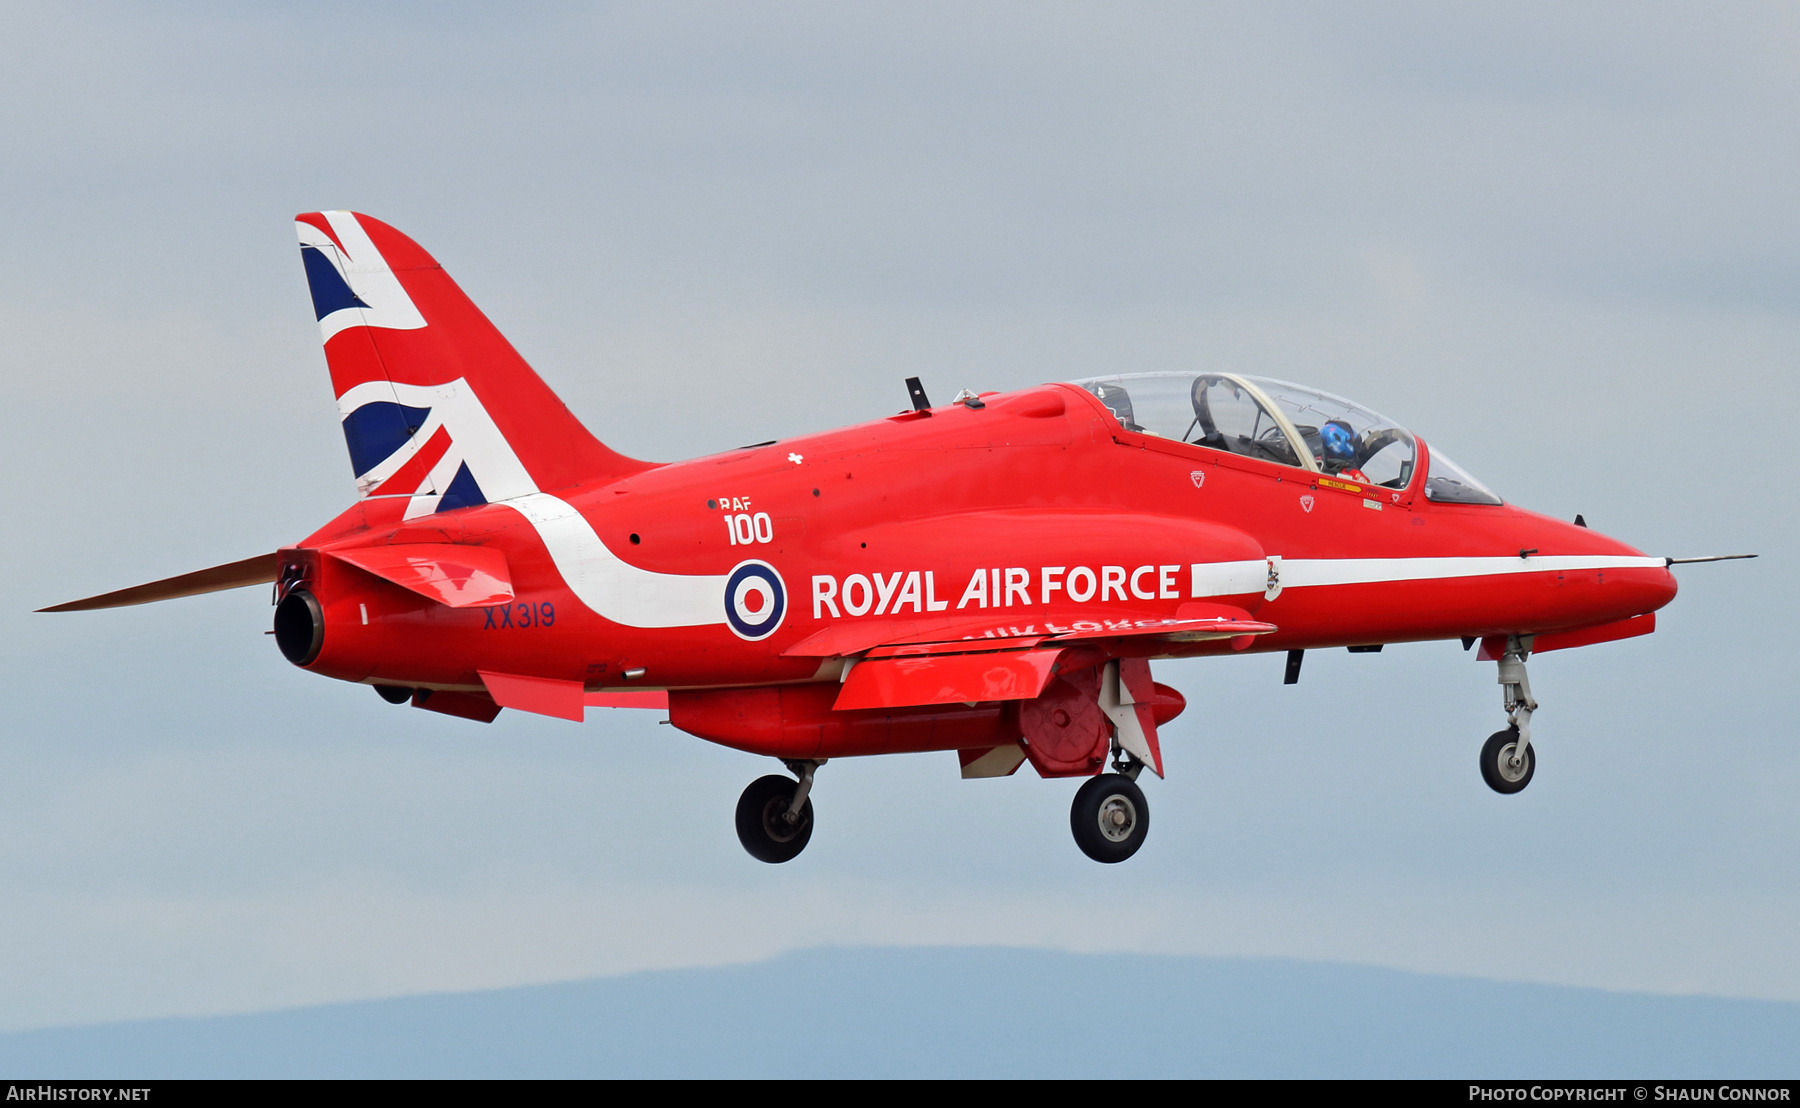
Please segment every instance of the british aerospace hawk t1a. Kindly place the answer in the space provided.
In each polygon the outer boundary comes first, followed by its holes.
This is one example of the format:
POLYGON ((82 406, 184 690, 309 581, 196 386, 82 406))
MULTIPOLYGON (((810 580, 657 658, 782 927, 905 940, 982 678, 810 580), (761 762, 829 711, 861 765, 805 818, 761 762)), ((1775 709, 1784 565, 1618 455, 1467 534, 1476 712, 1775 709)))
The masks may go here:
POLYGON ((1219 370, 1116 375, 930 403, 915 378, 910 409, 870 422, 683 462, 654 464, 609 450, 568 410, 430 255, 394 228, 367 216, 335 210, 297 216, 299 242, 358 493, 354 505, 306 537, 273 553, 45 610, 113 607, 256 584, 273 585, 275 643, 290 663, 315 674, 370 685, 386 702, 486 722, 505 708, 579 721, 589 706, 657 708, 683 732, 781 762, 792 772, 755 779, 738 800, 736 826, 747 852, 769 863, 795 858, 812 836, 815 772, 833 757, 954 750, 964 777, 1008 776, 1027 763, 1042 777, 1086 777, 1071 806, 1073 837, 1091 859, 1122 862, 1143 844, 1150 819, 1139 772, 1165 773, 1160 728, 1184 709, 1182 694, 1152 679, 1155 659, 1279 651, 1293 684, 1305 651, 1456 638, 1496 663, 1507 723, 1480 748, 1480 774, 1499 793, 1523 790, 1535 772, 1529 656, 1646 634, 1677 590, 1671 564, 1593 530, 1511 506, 1410 430, 1351 401, 1300 385, 1219 370))

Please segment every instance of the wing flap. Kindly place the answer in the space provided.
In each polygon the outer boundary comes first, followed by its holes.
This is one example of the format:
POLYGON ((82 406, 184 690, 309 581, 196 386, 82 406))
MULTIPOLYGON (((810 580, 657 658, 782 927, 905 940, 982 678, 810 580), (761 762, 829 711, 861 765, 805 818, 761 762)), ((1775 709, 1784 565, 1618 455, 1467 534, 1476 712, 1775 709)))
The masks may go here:
POLYGON ((1050 681, 1060 649, 965 654, 908 656, 859 662, 851 669, 833 707, 839 710, 1034 699, 1050 681))
POLYGON ((664 690, 631 690, 627 691, 606 691, 585 693, 584 702, 587 707, 665 709, 669 709, 669 693, 664 690))
POLYGON ((879 646, 868 650, 863 657, 868 660, 905 657, 940 656, 963 654, 989 654, 999 651, 1027 649, 1038 645, 1049 637, 1045 635, 1030 635, 1020 637, 959 639, 950 641, 905 643, 879 646))
POLYGON ((1111 621, 1097 628, 1081 628, 1054 636, 1052 641, 1061 642, 1151 636, 1174 642, 1194 642, 1227 639, 1271 633, 1279 629, 1275 625, 1250 619, 1246 612, 1241 619, 1228 616, 1215 616, 1196 618, 1171 618, 1128 621, 1111 621))
POLYGON ((278 555, 272 552, 250 558, 91 597, 39 609, 43 612, 83 611, 130 606, 274 582, 278 567, 278 555))
POLYGON ((1175 617, 1094 619, 1087 616, 1060 616, 1019 627, 998 627, 990 621, 849 621, 823 629, 782 652, 788 657, 823 657, 864 655, 870 659, 904 656, 990 652, 998 649, 1025 648, 1048 642, 1090 641, 1126 637, 1156 636, 1175 643, 1243 638, 1275 632, 1276 625, 1253 619, 1247 611, 1221 603, 1184 604, 1175 617))
POLYGON ((582 682, 502 673, 485 670, 477 670, 490 698, 502 707, 580 722, 584 719, 584 694, 582 682))
POLYGON ((399 544, 328 551, 330 556, 451 608, 460 608, 509 603, 515 598, 508 566, 503 552, 483 547, 452 544, 399 544))
POLYGON ((783 651, 785 657, 845 657, 859 655, 878 647, 906 644, 959 643, 968 640, 980 641, 983 631, 992 627, 989 621, 974 622, 967 617, 957 619, 913 620, 873 619, 869 620, 846 620, 822 629, 783 651))

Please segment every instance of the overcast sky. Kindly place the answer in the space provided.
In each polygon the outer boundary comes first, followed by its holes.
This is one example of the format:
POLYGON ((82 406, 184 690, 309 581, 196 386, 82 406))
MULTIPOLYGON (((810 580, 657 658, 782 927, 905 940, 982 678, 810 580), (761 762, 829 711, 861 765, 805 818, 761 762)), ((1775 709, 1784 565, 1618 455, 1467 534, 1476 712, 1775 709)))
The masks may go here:
POLYGON ((226 5, 10 4, 0 48, 0 458, 10 537, 0 589, 0 652, 9 702, 0 736, 0 1029, 565 979, 630 969, 733 961, 818 943, 1012 943, 1073 949, 1276 954, 1520 980, 1800 1000, 1800 762, 1793 717, 1800 254, 1800 17, 1786 4, 1056 4, 226 5), (305 535, 354 495, 289 217, 335 206, 376 214, 429 248, 603 441, 634 455, 668 460, 892 413, 917 374, 935 397, 1109 372, 1206 367, 1288 377, 1352 397, 1406 424, 1514 502, 1593 525, 1658 555, 1758 550, 1761 562, 1690 567, 1653 637, 1544 656, 1533 664, 1539 769, 1530 791, 1503 799, 1480 783, 1476 749, 1503 721, 1493 669, 1447 643, 1309 656, 1302 684, 1284 689, 1276 655, 1160 666, 1191 707, 1165 734, 1170 779, 1150 784, 1155 830, 1131 864, 1094 866, 1069 841, 1067 780, 960 781, 950 753, 833 762, 818 777, 818 832, 803 858, 779 869, 748 860, 731 830, 737 791, 774 765, 655 725, 659 713, 594 712, 585 726, 507 712, 490 727, 383 704, 368 690, 297 672, 272 647, 262 589, 92 615, 29 615, 42 605, 263 552, 305 535))

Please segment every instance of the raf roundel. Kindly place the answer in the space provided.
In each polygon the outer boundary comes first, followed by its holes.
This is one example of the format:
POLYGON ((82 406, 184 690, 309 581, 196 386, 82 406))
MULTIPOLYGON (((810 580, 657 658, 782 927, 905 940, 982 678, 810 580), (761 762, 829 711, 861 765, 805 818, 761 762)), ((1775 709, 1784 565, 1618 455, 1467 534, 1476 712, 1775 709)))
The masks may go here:
POLYGON ((780 627, 786 612, 785 587, 779 574, 773 567, 763 561, 749 560, 737 565, 728 576, 725 589, 724 605, 726 619, 733 632, 743 639, 754 641, 766 638, 780 627))

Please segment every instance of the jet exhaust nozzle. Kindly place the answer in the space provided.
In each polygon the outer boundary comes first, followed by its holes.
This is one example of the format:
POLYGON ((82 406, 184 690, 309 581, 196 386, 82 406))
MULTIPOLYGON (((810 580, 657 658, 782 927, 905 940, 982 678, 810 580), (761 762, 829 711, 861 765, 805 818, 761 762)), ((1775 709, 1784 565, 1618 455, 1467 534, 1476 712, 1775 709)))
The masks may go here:
POLYGON ((318 657, 323 645, 324 633, 323 609, 316 597, 308 589, 294 588, 288 592, 276 608, 274 619, 274 637, 281 652, 292 664, 303 667, 310 665, 318 657))

